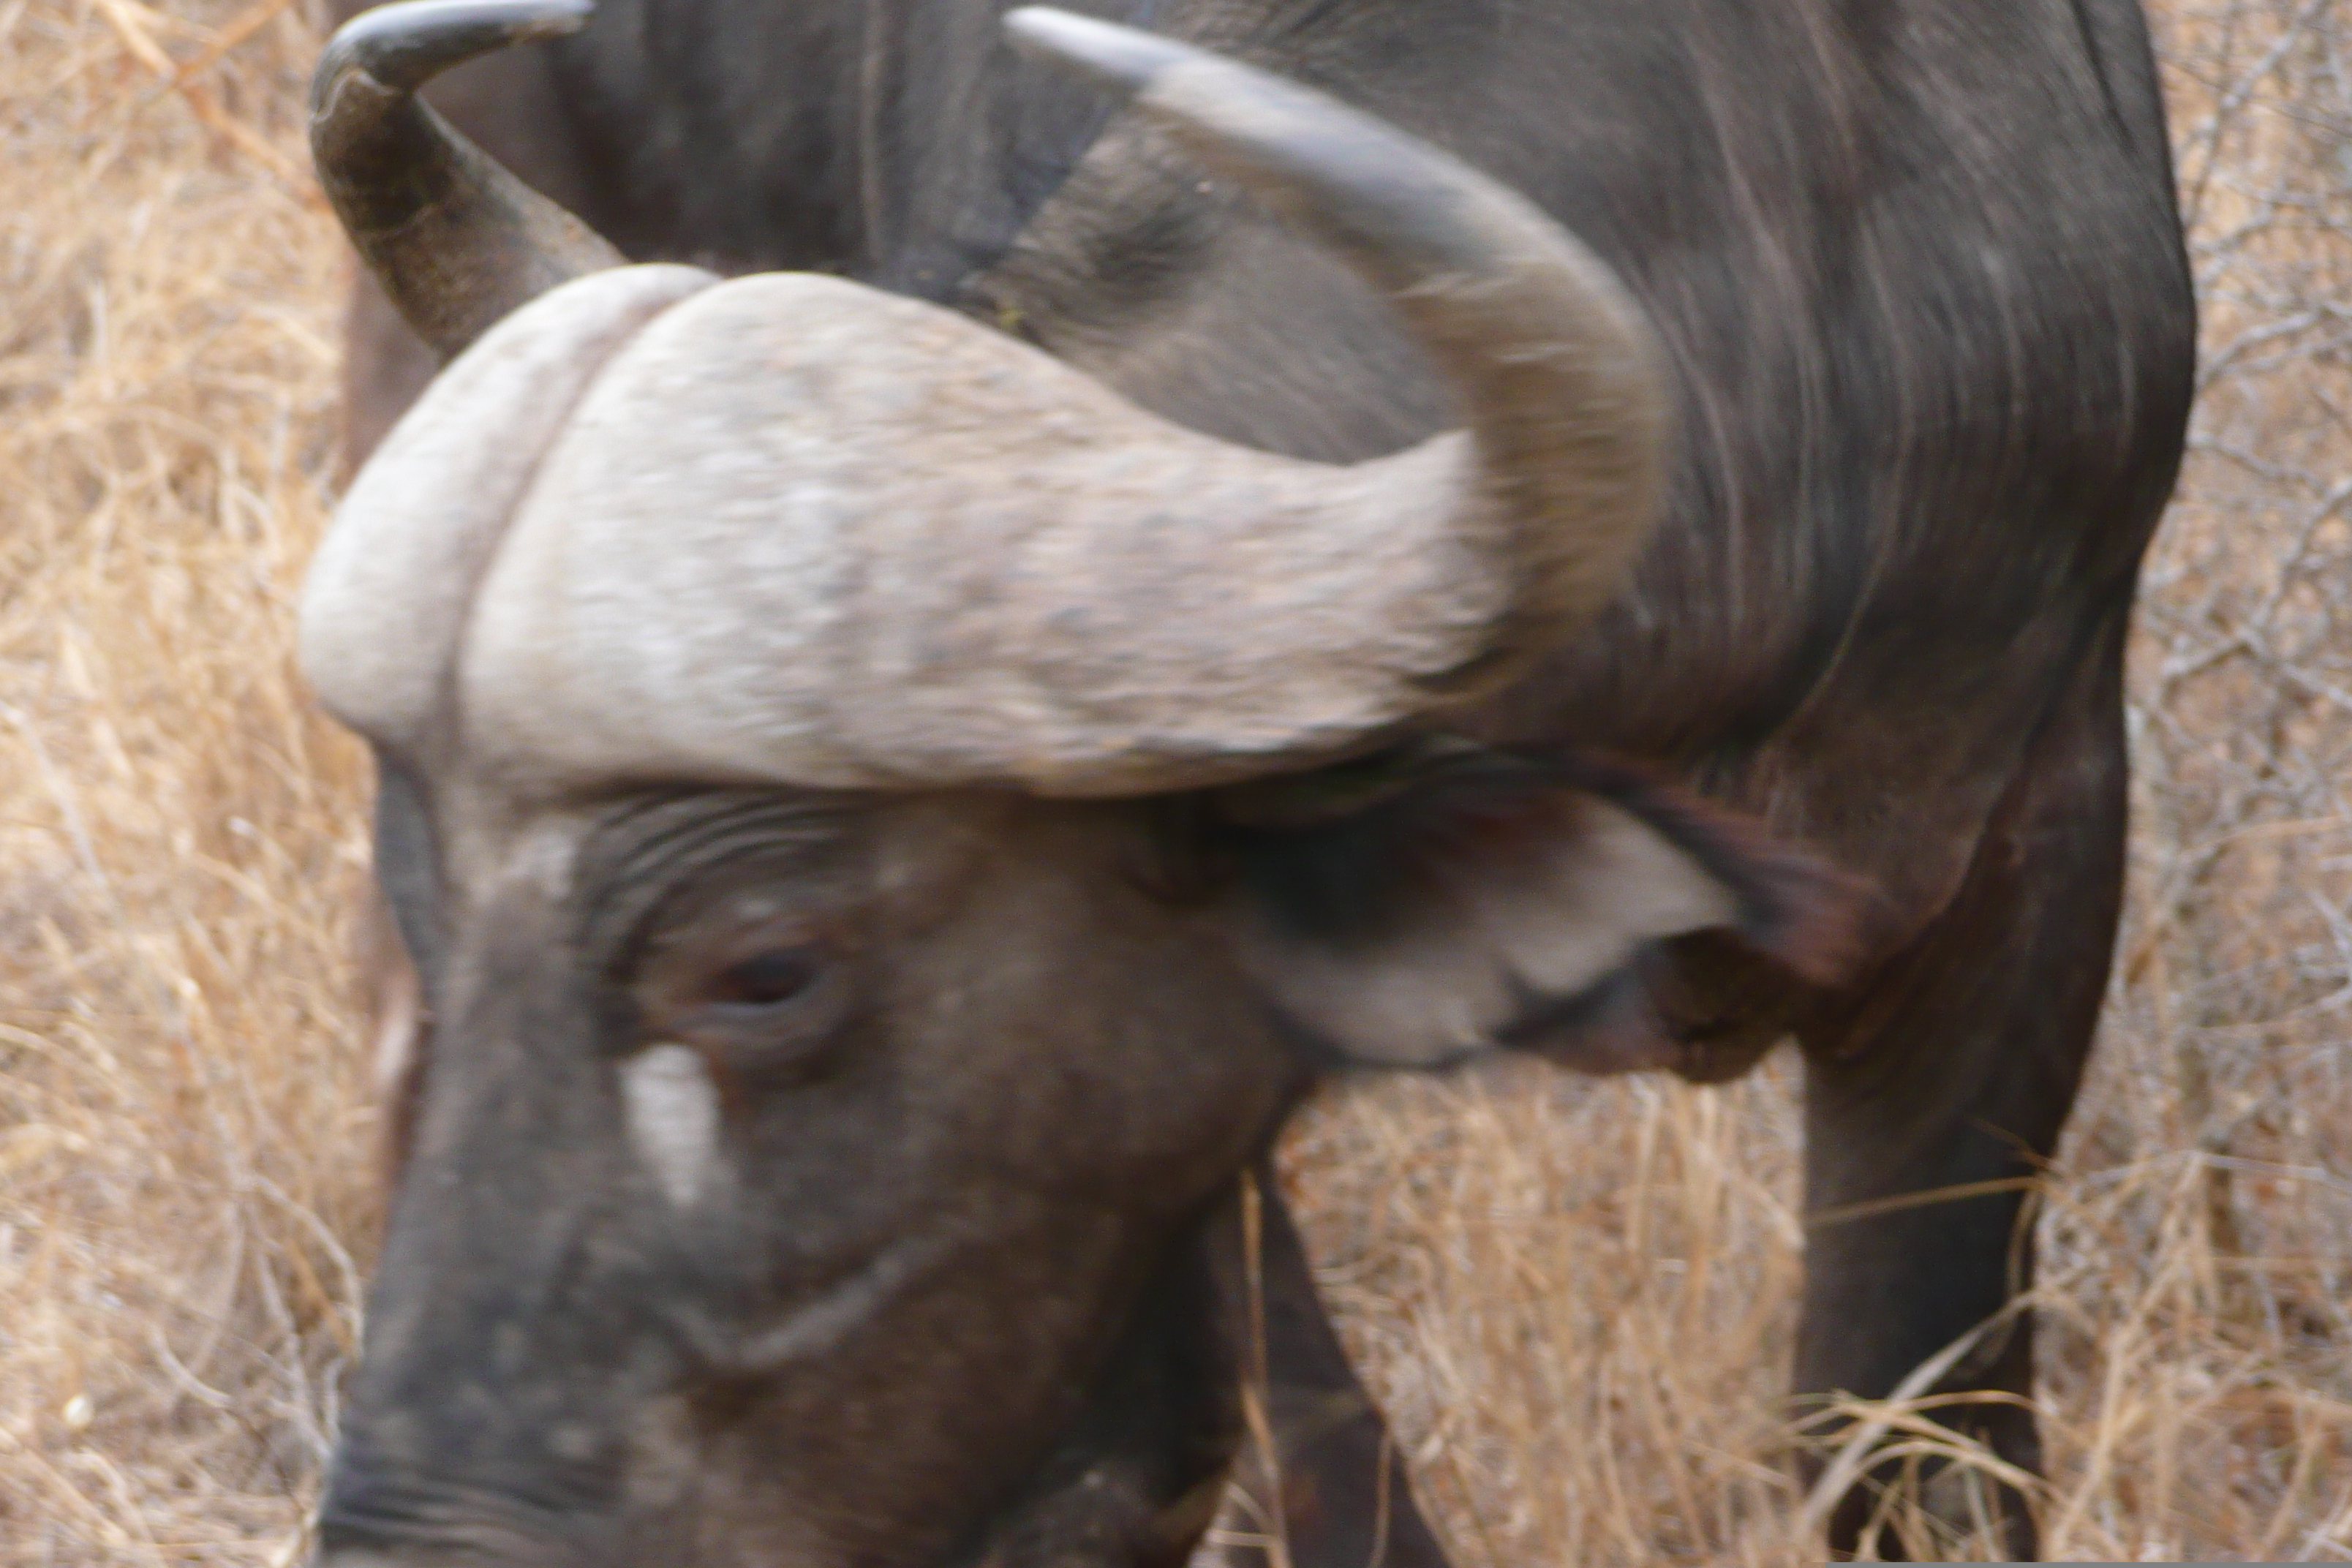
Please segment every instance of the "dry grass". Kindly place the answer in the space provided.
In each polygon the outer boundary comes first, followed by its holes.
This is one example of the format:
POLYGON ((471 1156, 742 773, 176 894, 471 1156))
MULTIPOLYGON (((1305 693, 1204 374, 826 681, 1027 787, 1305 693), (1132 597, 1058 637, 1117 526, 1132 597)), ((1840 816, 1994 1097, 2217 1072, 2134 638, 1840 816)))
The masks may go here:
MULTIPOLYGON (((0 1566, 291 1563, 356 1322, 352 1258, 367 1251, 370 1132, 345 980, 347 899, 362 856, 355 751, 306 707, 288 657, 289 598, 323 512, 331 470, 337 247, 299 184, 293 106, 317 37, 295 14, 184 0, 0 0, 0 1566)), ((2165 36, 2207 314, 2208 380, 2187 484, 2153 562, 2133 681, 2140 773, 2133 902, 2103 1053, 2045 1201, 2050 1547, 2088 1559, 2352 1558, 2352 806, 2337 792, 2352 717, 2352 72, 2336 0, 2195 0, 2168 13, 2165 36)), ((1533 1070, 1353 1093, 1310 1118, 1291 1150, 1331 1286, 1465 1563, 1806 1562, 1780 1408, 1800 1260, 1792 1076, 1784 1064, 1729 1090, 1562 1081, 1533 1070)))
POLYGON ((214 130, 158 82, 142 52, 192 58, 212 29, 117 0, 106 10, 38 0, 0 5, 0 1564, 284 1562, 324 1450, 335 1370, 355 1329, 350 1238, 366 1226, 366 1120, 352 1052, 341 925, 362 856, 355 750, 308 707, 288 658, 290 595, 323 513, 331 452, 337 257, 320 213, 251 151, 290 148, 296 92, 315 42, 291 19, 275 21, 201 79, 214 130))

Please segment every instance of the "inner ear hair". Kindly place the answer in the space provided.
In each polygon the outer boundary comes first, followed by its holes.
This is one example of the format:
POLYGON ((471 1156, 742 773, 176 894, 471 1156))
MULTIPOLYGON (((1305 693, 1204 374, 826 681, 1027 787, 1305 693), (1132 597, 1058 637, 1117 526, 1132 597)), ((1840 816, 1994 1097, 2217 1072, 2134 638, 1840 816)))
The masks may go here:
POLYGON ((1775 840, 1754 818, 1715 804, 1649 768, 1597 754, 1567 749, 1525 752, 1488 747, 1454 737, 1430 737, 1318 771, 1207 793, 1198 817, 1210 825, 1214 853, 1250 890, 1265 914, 1299 938, 1346 946, 1378 942, 1467 865, 1529 853, 1557 836, 1581 831, 1598 801, 1639 819, 1729 892, 1734 910, 1724 933, 1816 984, 1836 984, 1862 964, 1878 910, 1874 888, 1807 851, 1775 840))
POLYGON ((1815 985, 1833 985, 1849 978, 1862 967, 1888 911, 1874 882, 1840 868, 1816 852, 1773 836, 1759 819, 1713 802, 1649 769, 1595 753, 1567 752, 1550 761, 1563 785, 1589 792, 1641 818, 1734 893, 1739 919, 1729 932, 1815 985))

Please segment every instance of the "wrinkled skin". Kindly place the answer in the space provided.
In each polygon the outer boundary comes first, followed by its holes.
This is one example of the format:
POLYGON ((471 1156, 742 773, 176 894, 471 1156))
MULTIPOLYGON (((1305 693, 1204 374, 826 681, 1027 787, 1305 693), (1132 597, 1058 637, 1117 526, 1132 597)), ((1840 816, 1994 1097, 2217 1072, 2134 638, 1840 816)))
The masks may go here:
MULTIPOLYGON (((445 858, 411 833, 428 817, 410 773, 385 776, 386 846, 449 874, 391 884, 433 997, 435 1048, 413 1068, 415 1115, 321 1532, 333 1562, 556 1563, 1178 1563, 1203 1528, 1240 1430, 1234 1380, 1262 1327, 1276 1412, 1301 1446, 1295 1513, 1306 1542, 1375 1531, 1427 1562, 1437 1552, 1394 1473, 1387 1524, 1343 1489, 1390 1458, 1311 1297, 1288 1220, 1235 1186, 1318 1060, 1351 1054, 1347 1012, 1285 982, 1302 962, 1464 973, 1450 926, 1484 927, 1475 901, 1496 892, 1590 889, 1624 873, 1629 843, 1673 854, 1763 916, 1744 927, 1761 943, 1835 887, 1723 820, 1608 771, 1465 765, 1330 821, 1277 828, 1240 824, 1208 802, 1045 803, 1010 793, 890 795, 740 790, 626 791, 467 828, 469 853, 445 858)), ((1571 1051, 1608 1037, 1608 984, 1562 999, 1527 994, 1506 1029, 1531 1047, 1571 1051)), ((1590 911, 1562 920, 1559 946, 1592 927, 1590 911)))
MULTIPOLYGON (((1798 1388, 1881 1394, 2031 1281, 2015 1191, 1840 1216, 1892 1196, 2024 1176, 2056 1144, 2094 1027, 2118 903, 2124 815, 2121 650, 2138 556, 2171 483, 2186 415, 2193 324, 2151 61, 2129 4, 1731 7, 1702 0, 1547 5, 1195 3, 1154 6, 1150 25, 1304 76, 1456 150, 1538 201, 1615 264, 1654 313, 1675 363, 1685 428, 1670 521, 1632 589, 1592 637, 1459 727, 1507 748, 1563 740, 1649 760, 1874 880, 1888 901, 1870 962, 1827 992, 1702 937, 1644 972, 1693 1077, 1727 1077, 1791 1031, 1806 1049, 1810 1240, 1798 1388)), ((598 874, 409 897, 401 913, 437 1024, 328 1539, 364 1542, 369 1519, 450 1517, 466 1540, 530 1500, 561 1516, 601 1486, 524 1414, 537 1398, 594 1403, 599 1440, 646 1446, 630 1476, 683 1468, 692 1490, 631 1513, 667 1562, 1156 1562, 1140 1540, 1181 1535, 1236 1433, 1214 1372, 1234 1367, 1234 1172, 1268 1138, 1314 1058, 1276 1040, 1212 926, 1229 906, 1169 896, 1151 812, 962 800, 855 808, 860 843, 953 906, 859 971, 888 978, 888 1025, 789 1089, 731 1106, 735 1173, 709 1231, 679 1222, 624 1159, 615 1111, 579 1066, 643 1021, 642 981, 570 942, 562 911, 618 901, 598 874), (887 1236, 932 1234, 892 1203, 986 1191, 1025 1147, 1053 1176, 997 1205, 992 1325, 919 1331, 920 1288, 888 1307, 890 1352, 830 1395, 831 1435, 790 1396, 721 1395, 647 1421, 676 1369, 653 1302, 706 1276, 740 1323, 783 1321, 860 1216, 887 1236), (496 1391, 457 1436, 389 1436, 462 1375, 496 1391), (470 1500, 369 1515, 357 1500, 400 1494, 467 1475, 470 1500), (997 1014, 940 1017, 959 961, 997 1014), (853 1486, 814 1498, 835 1459, 894 1500, 874 1519, 853 1486), (891 1121, 890 1084, 923 1091, 933 1122, 891 1121), (1105 1408, 1130 1379, 1190 1394, 1105 1408), (1139 1304, 1206 1303, 1181 1327, 1139 1304), (1114 1541, 1066 1551, 1024 1529, 1114 1541), (511 1341, 511 1373, 468 1360, 511 1341), (568 1268, 516 1268, 525 1245, 568 1268), (980 1073, 998 1098, 948 1095, 980 1073)), ((1437 384, 1360 289, 1134 130, 990 54, 990 5, 612 3, 580 39, 466 68, 440 100, 482 143, 635 256, 835 269, 964 306, 1066 356, 1151 408, 1228 438, 1333 459, 1394 448, 1444 420, 1437 384)), ((1293 1560, 1319 1566, 1365 1561, 1374 1498, 1394 1500, 1391 1563, 1442 1562, 1415 1517, 1286 1241, 1265 1263, 1277 1408, 1343 1416, 1294 1421, 1293 1560)), ((354 310, 353 440, 369 446, 431 368, 365 290, 354 310)), ((1947 1389, 2030 1392, 2032 1326, 2024 1318, 1958 1363, 1947 1389)), ((2015 1463, 2039 1457, 2030 1416, 2000 1403, 1952 1416, 2015 1463)), ((907 905, 843 884, 875 931, 903 929, 907 905)), ((653 1549, 600 1526, 587 1561, 643 1562, 653 1549)), ((1832 1525, 1836 1546, 1856 1547, 1869 1500, 1859 1491, 1832 1525)), ((541 1562, 545 1547, 495 1545, 475 1561, 541 1562)), ((2012 1551, 2032 1553, 2032 1525, 2011 1498, 2012 1551)), ((620 802, 583 805, 582 838, 620 802)))

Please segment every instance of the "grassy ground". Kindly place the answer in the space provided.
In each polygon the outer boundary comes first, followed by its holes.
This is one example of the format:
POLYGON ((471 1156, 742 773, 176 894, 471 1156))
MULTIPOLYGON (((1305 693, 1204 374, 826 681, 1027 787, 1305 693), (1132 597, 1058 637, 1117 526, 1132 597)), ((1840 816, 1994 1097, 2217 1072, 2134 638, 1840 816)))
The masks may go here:
MULTIPOLYGON (((356 750, 308 708, 289 658, 289 602, 331 486, 339 250, 299 164, 296 103, 318 37, 296 10, 194 0, 0 0, 0 1566, 293 1563, 357 1324, 357 1278, 372 1242, 372 1130, 347 980, 349 896, 364 861, 356 750)), ((2138 820, 2125 950, 2093 1083, 2044 1195, 2049 1546, 2074 1559, 2352 1559, 2352 807, 2339 789, 2352 712, 2352 85, 2336 0, 2210 0, 2170 8, 2161 26, 2207 314, 2205 389, 2187 483, 2153 561, 2133 674, 2138 820)), ((1799 1563, 1811 1556, 1780 1407, 1801 1255, 1792 1076, 1783 1064, 1730 1089, 1567 1081, 1532 1070, 1339 1094, 1307 1119, 1289 1153, 1331 1289, 1465 1568, 1551 1563, 1799 1563)))

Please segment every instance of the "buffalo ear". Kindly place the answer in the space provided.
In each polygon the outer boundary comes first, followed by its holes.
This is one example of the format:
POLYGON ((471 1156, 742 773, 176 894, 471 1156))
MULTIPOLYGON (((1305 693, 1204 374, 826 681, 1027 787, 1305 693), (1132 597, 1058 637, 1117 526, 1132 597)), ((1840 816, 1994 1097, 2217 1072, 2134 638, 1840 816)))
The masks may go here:
POLYGON ((1643 974, 1675 937, 1715 931, 1818 984, 1839 980, 1857 957, 1869 899, 1860 884, 1803 853, 1773 844, 1754 823, 1633 770, 1583 757, 1532 758, 1462 746, 1423 747, 1341 771, 1225 793, 1223 835, 1239 870, 1234 927, 1244 964, 1291 1028, 1342 1062, 1398 1067, 1442 1067, 1496 1046, 1527 1046, 1601 1071, 1670 1065, 1674 1047, 1649 1000, 1643 974))

